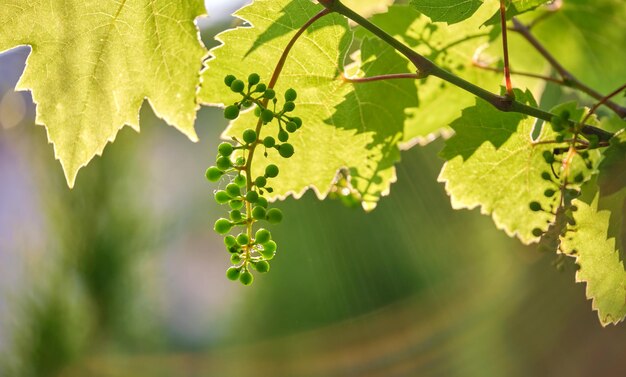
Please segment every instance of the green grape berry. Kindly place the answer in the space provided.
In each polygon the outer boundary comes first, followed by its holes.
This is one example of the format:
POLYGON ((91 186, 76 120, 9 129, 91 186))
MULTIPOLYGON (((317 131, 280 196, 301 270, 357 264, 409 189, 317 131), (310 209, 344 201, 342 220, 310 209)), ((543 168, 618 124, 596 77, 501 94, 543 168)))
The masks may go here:
POLYGON ((552 180, 552 175, 551 177, 550 173, 546 172, 542 172, 541 175, 541 177, 543 180, 550 181, 552 180))
POLYGON ((240 263, 242 259, 241 255, 240 255, 236 253, 235 254, 231 254, 230 260, 232 264, 236 265, 240 263))
POLYGON ((253 73, 248 76, 248 84, 252 86, 258 84, 260 81, 260 76, 258 75, 259 74, 253 73))
POLYGON ((266 178, 262 176, 260 176, 256 178, 254 182, 256 186, 260 188, 265 187, 265 186, 267 182, 266 178))
POLYGON ((234 210, 238 210, 244 207, 244 202, 241 200, 230 200, 229 203, 230 208, 234 210))
POLYGON ((243 100, 241 104, 244 108, 248 108, 252 106, 253 102, 250 100, 243 100))
POLYGON ((238 106, 234 105, 230 105, 225 108, 223 113, 225 118, 229 120, 233 120, 237 118, 239 116, 240 110, 238 106))
POLYGON ((255 90, 257 92, 265 92, 267 88, 267 86, 265 84, 261 83, 262 84, 258 84, 255 90))
POLYGON ((216 164, 217 168, 218 168, 223 171, 227 170, 232 167, 232 162, 229 157, 222 156, 218 158, 217 157, 216 164))
POLYGON ((218 147, 218 153, 223 156, 225 156, 227 157, 231 155, 234 149, 233 145, 227 142, 222 142, 218 147))
POLYGON ((233 225, 230 221, 224 218, 220 218, 215 222, 214 227, 215 232, 219 234, 225 234, 230 231, 233 225))
POLYGON ((263 139, 263 144, 266 148, 270 148, 274 147, 275 143, 275 139, 273 137, 269 136, 268 136, 263 139))
POLYGON ((215 201, 219 204, 224 204, 228 203, 231 199, 230 195, 225 191, 221 190, 219 191, 217 191, 214 195, 215 201))
POLYGON ((264 92, 263 98, 270 100, 274 98, 275 96, 275 91, 273 89, 269 88, 264 92))
POLYGON ((245 165, 246 161, 244 157, 239 157, 235 160, 236 162, 234 163, 238 166, 242 166, 245 165))
POLYGON ((264 273, 268 272, 270 268, 270 264, 266 261, 264 260, 260 260, 262 261, 258 261, 254 266, 256 270, 260 273, 264 273))
POLYGON ((265 244, 271 240, 271 233, 267 230, 263 228, 260 228, 255 234, 255 241, 260 244, 265 244))
POLYGON ((224 173, 223 171, 218 168, 214 166, 208 168, 205 174, 207 179, 212 182, 216 182, 217 181, 221 178, 224 173))
POLYGON ((279 149, 278 150, 280 155, 284 158, 290 158, 294 153, 294 149, 292 145, 288 143, 283 143, 285 144, 281 144, 279 149))
POLYGON ((266 218, 270 223, 274 224, 279 223, 282 221, 283 215, 281 210, 277 208, 273 208, 268 210, 266 214, 266 218))
POLYGON ((249 239, 248 235, 244 233, 240 233, 236 238, 237 243, 242 246, 246 245, 249 243, 249 239))
POLYGON ((257 192, 253 191, 250 191, 246 193, 246 200, 251 203, 256 203, 258 200, 259 196, 257 192))
POLYGON ((235 281, 239 279, 240 278, 241 270, 240 268, 236 267, 231 267, 227 269, 226 274, 227 278, 230 280, 235 281))
POLYGON ((232 91, 238 93, 243 92, 245 85, 243 81, 236 79, 231 83, 230 87, 232 91))
POLYGON ((279 141, 284 142, 288 141, 289 137, 289 133, 282 129, 280 129, 277 135, 279 141))
POLYGON ((231 235, 229 235, 224 238, 224 244, 227 248, 231 248, 236 246, 237 245, 235 237, 231 235))
POLYGON ((232 198, 240 196, 240 188, 237 184, 233 183, 229 183, 226 187, 226 191, 232 198))
POLYGON ((286 101, 295 101, 295 100, 297 97, 297 92, 293 89, 291 88, 286 91, 284 96, 286 101))
POLYGON ((247 270, 240 274, 239 279, 242 284, 246 286, 252 284, 253 280, 253 275, 247 270))
POLYGON ((540 229, 538 228, 534 228, 532 231, 533 236, 537 237, 541 237, 542 236, 544 232, 540 229))
POLYGON ((276 251, 277 247, 276 243, 273 241, 268 241, 267 243, 263 244, 263 249, 260 250, 260 254, 267 260, 271 260, 273 257, 276 251))
POLYGON ((530 210, 535 212, 543 210, 542 209, 542 207, 540 203, 534 201, 529 204, 529 206, 530 210))
POLYGON ((225 77, 224 82, 226 86, 230 87, 232 84, 236 79, 236 77, 234 75, 230 74, 225 77))
POLYGON ((291 133, 295 132, 298 128, 296 123, 292 121, 291 121, 287 123, 285 127, 287 131, 291 133))
POLYGON ((546 189, 544 192, 544 196, 549 197, 553 197, 555 195, 556 191, 552 189, 546 189))
POLYGON ((543 151, 542 155, 544 160, 548 163, 551 164, 555 162, 555 159, 553 154, 552 153, 552 152, 545 150, 547 151, 543 151))
POLYGON ((268 123, 272 121, 274 117, 274 113, 270 110, 269 109, 265 109, 261 111, 260 119, 265 123, 268 123))
POLYGON ((269 178, 275 178, 279 173, 279 169, 276 165, 272 164, 269 164, 265 169, 265 176, 269 178))
POLYGON ((266 211, 264 207, 260 206, 255 206, 252 210, 251 214, 254 219, 257 220, 261 220, 266 218, 266 211))
POLYGON ((240 174, 239 174, 234 178, 233 183, 236 185, 241 188, 245 187, 246 183, 246 178, 244 175, 240 174))
POLYGON ((291 121, 295 123, 298 129, 302 126, 302 122, 301 118, 297 117, 293 117, 292 119, 291 117, 291 121))
POLYGON ((230 210, 229 216, 232 221, 237 222, 242 220, 243 216, 240 210, 232 210, 231 212, 230 210))
POLYGON ((256 204, 266 209, 267 208, 269 204, 268 201, 264 197, 260 196, 256 204))
POLYGON ((246 129, 243 133, 243 138, 244 142, 249 143, 247 144, 253 143, 257 141, 257 134, 255 130, 251 129, 246 129))
POLYGON ((287 101, 283 106, 283 110, 286 112, 290 112, 294 110, 296 106, 294 102, 290 101, 287 101))

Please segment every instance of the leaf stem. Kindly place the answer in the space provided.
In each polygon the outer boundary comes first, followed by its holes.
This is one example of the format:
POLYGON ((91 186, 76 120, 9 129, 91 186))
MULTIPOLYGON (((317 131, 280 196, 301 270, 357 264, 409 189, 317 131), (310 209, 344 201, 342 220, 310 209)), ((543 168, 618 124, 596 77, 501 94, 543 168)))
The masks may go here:
MULTIPOLYGON (((505 96, 500 96, 469 82, 442 68, 393 37, 375 25, 346 6, 338 0, 318 0, 319 3, 329 10, 345 16, 366 29, 387 43, 392 47, 402 54, 414 64, 418 71, 417 74, 419 78, 424 78, 430 76, 435 76, 456 86, 488 102, 499 110, 506 112, 516 112, 525 114, 540 119, 550 122, 554 114, 537 108, 526 105, 505 96)), ((593 134, 598 136, 599 140, 607 140, 611 138, 613 134, 604 130, 588 125, 583 125, 582 130, 584 134, 593 134)), ((573 126, 576 123, 571 122, 573 126)))
POLYGON ((500 15, 502 38, 503 49, 504 69, 503 67, 505 80, 507 96, 511 98, 515 98, 512 85, 511 78, 510 69, 508 48, 508 44, 506 20, 506 7, 505 0, 500 0, 500 15))

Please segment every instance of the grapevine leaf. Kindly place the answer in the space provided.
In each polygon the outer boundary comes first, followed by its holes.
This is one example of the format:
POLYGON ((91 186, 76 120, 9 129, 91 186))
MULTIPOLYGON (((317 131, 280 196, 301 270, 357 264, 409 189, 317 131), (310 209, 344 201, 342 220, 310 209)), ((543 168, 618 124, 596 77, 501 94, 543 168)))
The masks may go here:
POLYGON ((434 22, 444 22, 451 24, 457 23, 467 19, 473 15, 484 2, 481 0, 411 0, 410 5, 414 8, 428 17, 434 22))
MULTIPOLYGON (((272 150, 268 151, 268 158, 264 159, 261 153, 253 165, 253 175, 259 174, 267 163, 272 162, 280 166, 280 175, 271 181, 274 198, 282 198, 290 194, 299 197, 309 187, 314 188, 320 199, 326 196, 339 170, 346 168, 353 173, 353 183, 363 200, 363 207, 372 209, 379 196, 386 193, 395 178, 393 163, 399 159, 398 142, 402 137, 405 107, 416 104, 414 81, 352 84, 344 82, 340 77, 352 35, 345 18, 337 15, 328 15, 318 21, 298 40, 290 54, 276 86, 277 95, 282 101, 282 93, 288 88, 295 88, 298 92, 295 114, 303 119, 303 127, 289 139, 296 152, 291 159, 282 159, 272 150), (389 105, 380 106, 380 93, 389 99, 389 105)), ((210 51, 213 56, 208 62, 200 97, 205 104, 231 104, 239 99, 221 82, 228 73, 243 78, 256 71, 266 80, 271 76, 275 65, 294 32, 323 8, 306 0, 278 1, 260 0, 238 11, 235 15, 249 23, 252 27, 241 27, 221 33, 218 37, 224 44, 210 51), (251 49, 259 38, 263 38, 263 48, 251 49)), ((364 41, 361 54, 363 75, 395 72, 403 67, 404 61, 396 52, 376 41, 364 41)), ((254 128, 256 120, 252 112, 248 112, 232 123, 224 134, 228 137, 239 135, 245 128, 254 128)), ((263 126, 263 135, 276 134, 273 126, 263 126)))
POLYGON ((89 162, 96 154, 100 155, 108 141, 113 141, 120 128, 127 124, 139 130, 138 111, 146 97, 157 114, 193 140, 197 139, 193 126, 197 107, 195 97, 199 79, 198 65, 206 52, 200 41, 193 19, 204 14, 203 1, 143 0, 138 1, 20 0, 0 0, 0 23, 6 32, 0 33, 0 52, 23 44, 33 47, 26 69, 17 86, 17 90, 30 90, 37 105, 37 123, 46 126, 49 140, 53 143, 56 157, 62 164, 69 186, 73 186, 78 170, 89 162))
MULTIPOLYGON (((574 201, 577 210, 574 215, 576 222, 575 228, 563 237, 561 248, 564 253, 574 256, 580 268, 576 274, 576 282, 586 282, 586 289, 587 297, 592 300, 592 308, 598 311, 598 316, 602 325, 615 324, 623 320, 626 315, 626 272, 620 254, 624 252, 624 201, 626 197, 626 189, 623 185, 620 190, 604 194, 604 185, 597 186, 594 181, 590 181, 583 189, 583 195, 578 199, 574 201)), ((621 166, 626 157, 623 150, 619 152, 622 159, 621 166)), ((600 177, 606 174, 601 165, 600 177)), ((624 139, 622 137, 621 143, 623 148, 624 139)))
POLYGON ((385 12, 389 6, 393 3, 393 0, 343 0, 342 2, 347 6, 359 14, 365 17, 369 17, 373 14, 385 12))
MULTIPOLYGON (((506 10, 506 16, 507 20, 519 15, 533 10, 549 2, 549 0, 513 0, 507 5, 506 10)), ((500 24, 501 20, 499 9, 485 23, 485 25, 491 25, 500 24)))
MULTIPOLYGON (((477 48, 488 41, 489 29, 483 27, 483 31, 478 31, 484 17, 494 10, 494 4, 489 3, 484 6, 471 18, 465 22, 453 25, 439 24, 432 24, 429 19, 406 5, 393 5, 387 13, 372 16, 372 22, 439 65, 471 82, 493 91, 499 90, 500 77, 489 72, 472 67, 472 58, 477 48)), ((474 96, 435 77, 429 77, 417 82, 419 107, 407 109, 407 116, 402 144, 402 148, 408 148, 418 143, 423 144, 433 140, 439 133, 449 133, 447 126, 460 115, 460 109, 474 105, 474 96)), ((355 32, 357 37, 363 38, 370 35, 365 29, 359 28, 355 32)), ((406 60, 406 72, 414 71, 415 67, 406 60)))
MULTIPOLYGON (((480 206, 483 214, 491 214, 498 228, 504 229, 509 235, 515 235, 525 243, 539 240, 532 230, 536 228, 546 231, 552 216, 546 211, 532 211, 529 207, 529 203, 538 202, 542 208, 550 209, 553 200, 544 196, 545 189, 554 189, 554 183, 543 179, 541 174, 548 170, 542 156, 543 151, 549 151, 552 147, 546 144, 534 144, 531 135, 534 125, 534 119, 521 114, 500 112, 485 101, 477 99, 476 105, 463 110, 462 116, 451 124, 456 134, 448 140, 441 154, 447 161, 441 171, 439 181, 444 182, 454 208, 466 208, 470 209, 480 206)), ((529 92, 523 93, 517 90, 516 97, 534 106, 534 100, 529 92)), ((546 140, 549 135, 543 130, 537 141, 546 140)))

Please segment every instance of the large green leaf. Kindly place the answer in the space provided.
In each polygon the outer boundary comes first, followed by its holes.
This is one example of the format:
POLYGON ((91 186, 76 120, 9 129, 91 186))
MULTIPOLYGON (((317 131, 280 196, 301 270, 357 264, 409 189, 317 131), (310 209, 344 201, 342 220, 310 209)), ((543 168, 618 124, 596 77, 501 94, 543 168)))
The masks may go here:
MULTIPOLYGON (((328 15, 317 22, 297 42, 291 52, 276 86, 279 93, 290 87, 298 89, 296 114, 304 120, 304 125, 290 140, 296 152, 292 158, 285 160, 270 152, 267 161, 279 164, 281 175, 272 182, 275 197, 281 198, 290 194, 298 197, 311 186, 321 199, 326 196, 340 169, 346 169, 351 173, 353 186, 360 193, 365 209, 372 209, 379 197, 388 192, 390 184, 395 180, 394 162, 399 159, 398 142, 402 139, 405 109, 417 103, 415 82, 410 80, 352 84, 344 82, 340 77, 351 38, 346 18, 336 15, 328 15)), ((245 20, 253 27, 241 27, 221 33, 218 37, 224 44, 211 51, 213 57, 208 63, 200 96, 202 102, 215 104, 234 103, 238 98, 222 82, 224 76, 231 73, 242 78, 257 71, 266 81, 270 76, 284 48, 297 29, 323 8, 306 0, 282 1, 259 0, 237 12, 236 16, 245 20)), ((363 74, 372 75, 405 71, 405 61, 390 48, 376 40, 363 41, 357 69, 363 74)), ((257 122, 250 111, 230 125, 224 136, 239 135, 243 129, 253 127, 257 122)), ((253 164, 253 175, 266 165, 260 161, 253 164)))
POLYGON ((449 24, 452 24, 460 22, 470 17, 476 12, 483 2, 482 0, 411 0, 410 3, 415 9, 429 17, 434 22, 445 22, 449 24))
POLYGON ((166 0, 115 1, 111 0, 0 0, 0 51, 24 44, 33 47, 25 71, 17 87, 20 90, 31 90, 37 106, 37 123, 46 126, 49 138, 64 169, 69 186, 73 185, 78 170, 97 154, 101 154, 107 142, 114 140, 118 130, 126 124, 139 130, 138 111, 146 97, 159 116, 194 140, 196 136, 193 126, 197 107, 195 95, 199 80, 199 65, 205 53, 193 20, 204 13, 203 1, 197 0, 176 1, 166 0))

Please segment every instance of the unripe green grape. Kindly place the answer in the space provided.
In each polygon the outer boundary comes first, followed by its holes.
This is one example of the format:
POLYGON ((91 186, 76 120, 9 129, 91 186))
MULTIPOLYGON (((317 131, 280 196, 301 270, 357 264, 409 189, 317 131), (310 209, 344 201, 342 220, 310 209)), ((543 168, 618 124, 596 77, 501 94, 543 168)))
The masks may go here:
MULTIPOLYGON (((265 244, 271 240, 271 234, 267 229, 261 228, 255 233, 255 241, 260 244, 265 244)), ((260 207, 255 207, 258 208, 260 207)))
MULTIPOLYGON (((275 255, 275 253, 276 252, 263 249, 262 248, 259 252, 264 259, 269 261, 273 259, 275 255)), ((274 241, 269 241, 272 242, 274 241)))
POLYGON ((231 83, 230 87, 233 92, 238 92, 236 93, 243 92, 245 85, 243 81, 236 79, 231 83))
POLYGON ((260 81, 260 76, 258 75, 259 74, 253 73, 248 76, 248 84, 252 86, 258 84, 260 81))
POLYGON ((237 254, 232 254, 230 258, 231 263, 235 265, 239 264, 240 263, 242 259, 241 255, 237 254))
POLYGON ((233 183, 235 184, 241 188, 245 187, 246 183, 246 179, 244 175, 240 174, 239 174, 234 178, 233 183))
POLYGON ((256 270, 260 273, 266 273, 268 272, 270 268, 270 264, 266 261, 262 260, 257 262, 256 263, 254 266, 256 270))
POLYGON ((256 204, 261 207, 266 208, 268 207, 268 200, 261 196, 260 195, 259 199, 256 204))
POLYGON ((241 200, 230 200, 229 203, 230 208, 234 210, 238 210, 242 208, 244 206, 244 202, 241 200))
POLYGON ((229 157, 222 156, 216 159, 216 165, 219 169, 224 171, 228 169, 232 166, 232 162, 229 157))
POLYGON ((555 132, 560 132, 564 130, 566 128, 564 127, 562 119, 556 116, 553 116, 550 123, 552 128, 555 132))
POLYGON ((563 142, 565 139, 565 135, 561 134, 560 134, 556 136, 555 139, 556 142, 559 143, 563 142))
POLYGON ((256 203, 258 200, 259 196, 257 192, 253 191, 250 191, 246 193, 246 200, 251 203, 256 203))
POLYGON ((261 111, 261 115, 260 116, 261 120, 265 123, 267 123, 271 122, 274 117, 274 113, 270 110, 269 109, 265 109, 261 111))
POLYGON ((281 222, 283 217, 282 212, 279 208, 273 208, 268 210, 266 214, 266 218, 270 223, 275 224, 281 222))
POLYGON ((551 164, 555 162, 555 160, 554 156, 551 152, 546 150, 547 151, 543 151, 542 155, 544 160, 548 163, 551 164))
POLYGON ((231 220, 236 222, 241 221, 243 217, 241 211, 237 210, 232 210, 231 212, 230 210, 229 216, 231 220))
POLYGON ((223 156, 230 156, 232 153, 234 149, 233 145, 227 142, 222 142, 218 147, 218 153, 223 156))
POLYGON ((541 175, 541 177, 543 180, 550 181, 552 180, 552 178, 550 174, 551 173, 546 172, 542 172, 541 175))
POLYGON ((279 141, 284 142, 288 141, 289 137, 289 133, 282 129, 280 129, 277 135, 279 141))
POLYGON ((218 168, 214 166, 210 166, 207 170, 205 174, 207 179, 212 182, 216 182, 217 181, 221 178, 224 173, 223 171, 218 168))
POLYGON ((240 110, 238 106, 234 105, 230 105, 225 108, 223 114, 226 119, 231 120, 235 120, 239 115, 240 110))
POLYGON ((584 177, 585 178, 583 173, 578 173, 574 178, 574 182, 578 183, 582 183, 584 181, 584 177))
POLYGON ((273 137, 269 136, 268 136, 263 139, 263 145, 267 148, 272 148, 275 144, 275 140, 273 137))
POLYGON ((292 145, 288 143, 283 143, 285 144, 281 144, 279 149, 278 150, 280 155, 284 158, 290 158, 294 153, 294 149, 292 145))
POLYGON ((255 107, 254 110, 254 114, 256 117, 260 117, 262 109, 259 107, 255 107))
POLYGON ((224 82, 226 86, 230 87, 232 84, 236 79, 236 77, 234 75, 230 74, 225 77, 224 82))
POLYGON ((236 161, 235 164, 239 166, 241 166, 245 165, 246 161, 244 157, 239 157, 234 161, 236 161))
POLYGON ((295 100, 297 97, 297 92, 293 89, 291 88, 286 91, 284 96, 286 101, 295 101, 295 100))
POLYGON ((245 108, 248 108, 252 106, 253 102, 250 100, 244 100, 243 102, 242 100, 241 106, 245 108))
POLYGON ((276 165, 272 164, 269 164, 265 169, 265 176, 269 178, 275 178, 279 173, 279 169, 276 165))
POLYGON ((540 229, 538 228, 534 228, 532 231, 533 236, 537 237, 541 237, 542 236, 544 232, 540 229))
POLYGON ((226 187, 226 191, 232 198, 240 196, 240 188, 237 184, 233 183, 229 183, 226 187))
POLYGON ((551 197, 555 195, 556 191, 552 189, 546 189, 544 192, 544 196, 549 197, 551 197))
POLYGON ((215 200, 218 204, 225 204, 231 200, 231 198, 229 194, 225 191, 222 190, 215 192, 214 196, 215 200))
POLYGON ((291 117, 291 121, 295 123, 296 124, 298 129, 302 126, 302 122, 301 118, 297 117, 293 117, 292 119, 291 117))
POLYGON ((560 115, 561 119, 563 119, 565 121, 569 120, 570 116, 570 112, 568 110, 564 110, 560 115))
POLYGON ((227 278, 230 280, 234 281, 239 279, 240 278, 241 270, 240 268, 235 267, 231 267, 227 269, 226 274, 227 278))
POLYGON ((229 235, 224 238, 224 244, 228 249, 237 245, 235 237, 231 235, 229 235))
POLYGON ((542 209, 542 207, 540 203, 534 201, 529 204, 529 206, 530 210, 535 212, 543 210, 542 209))
POLYGON ((220 218, 215 222, 214 227, 215 232, 219 234, 225 234, 229 232, 233 225, 230 221, 224 218, 220 218))
POLYGON ((244 142, 249 143, 247 144, 254 143, 257 139, 257 134, 255 130, 251 129, 246 129, 243 133, 243 138, 244 142))
POLYGON ((256 178, 254 183, 255 183, 256 186, 260 188, 265 187, 265 186, 267 182, 266 178, 262 176, 260 176, 256 178))
POLYGON ((287 123, 285 127, 287 131, 291 133, 295 132, 298 128, 296 123, 292 121, 291 121, 287 123))
POLYGON ((246 286, 252 284, 253 280, 253 275, 247 270, 240 274, 239 279, 242 284, 246 286))
POLYGON ((264 248, 259 251, 262 256, 267 260, 271 260, 273 258, 276 251, 277 247, 276 243, 274 241, 270 241, 264 244, 263 243, 263 247, 264 248))
POLYGON ((255 206, 252 210, 251 214, 254 219, 257 220, 262 220, 266 218, 266 211, 264 207, 260 206, 255 206))
POLYGON ((286 112, 290 112, 294 110, 296 106, 294 102, 290 101, 287 101, 283 106, 283 110, 286 112))
POLYGON ((249 243, 249 239, 248 235, 244 233, 240 233, 236 238, 238 244, 242 246, 246 245, 249 243))
POLYGON ((269 88, 267 88, 263 96, 266 99, 270 100, 274 98, 275 96, 275 91, 273 89, 269 88))
POLYGON ((272 193, 273 192, 273 188, 269 187, 266 187, 265 189, 268 193, 272 193))
POLYGON ((255 90, 257 92, 265 92, 267 88, 267 86, 265 84, 261 83, 262 84, 258 84, 255 90))

